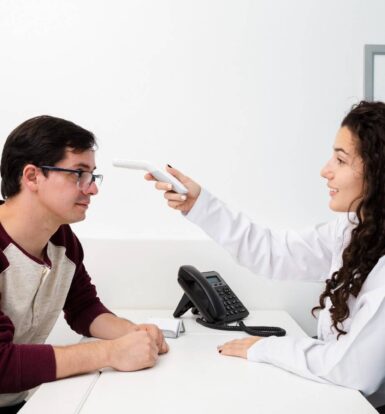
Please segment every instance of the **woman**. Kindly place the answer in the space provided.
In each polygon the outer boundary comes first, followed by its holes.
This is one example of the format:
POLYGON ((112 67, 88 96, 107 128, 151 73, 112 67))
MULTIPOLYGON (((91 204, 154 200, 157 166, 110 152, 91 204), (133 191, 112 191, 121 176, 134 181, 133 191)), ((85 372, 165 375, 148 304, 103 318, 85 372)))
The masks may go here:
MULTIPOLYGON (((279 279, 294 279, 325 282, 325 289, 312 313, 318 313, 318 338, 274 337, 265 338, 253 337, 231 341, 217 348, 222 354, 246 358, 252 361, 269 363, 318 382, 330 382, 359 390, 368 396, 379 389, 385 377, 385 218, 385 104, 380 102, 362 102, 354 107, 343 120, 335 140, 332 156, 320 173, 327 181, 330 197, 329 207, 336 212, 347 212, 334 221, 300 232, 276 232, 259 227, 242 214, 230 212, 229 208, 175 168, 167 167, 168 171, 182 182, 190 190, 186 196, 171 192, 169 184, 157 182, 156 188, 166 191, 164 195, 169 206, 184 213, 188 219, 201 227, 206 233, 230 252, 238 262, 256 273, 279 279)), ((152 176, 148 173, 145 178, 152 181, 152 176)))

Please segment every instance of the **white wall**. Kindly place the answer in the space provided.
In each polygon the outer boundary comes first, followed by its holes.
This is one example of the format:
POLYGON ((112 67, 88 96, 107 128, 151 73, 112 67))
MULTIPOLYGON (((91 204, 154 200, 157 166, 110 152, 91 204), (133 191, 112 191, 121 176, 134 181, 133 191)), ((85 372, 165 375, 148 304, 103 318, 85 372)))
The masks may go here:
POLYGON ((301 226, 330 218, 327 192, 318 172, 329 154, 335 133, 344 113, 363 96, 363 44, 368 43, 385 43, 385 2, 381 0, 292 0, 227 1, 223 0, 82 0, 1 0, 0 7, 1 63, 0 68, 0 136, 3 141, 13 128, 28 117, 45 113, 68 118, 93 131, 99 139, 98 167, 106 175, 103 187, 90 211, 88 220, 76 226, 78 234, 90 237, 127 237, 131 236, 201 238, 202 233, 165 207, 161 196, 153 191, 151 185, 142 181, 140 173, 111 168, 111 161, 116 155, 149 160, 162 165, 167 162, 183 170, 230 203, 243 209, 260 222, 276 227, 301 226))
POLYGON ((165 206, 161 195, 152 190, 152 185, 143 181, 140 173, 114 169, 110 162, 115 156, 150 160, 160 165, 169 163, 181 169, 232 205, 242 209, 261 223, 276 227, 298 227, 329 219, 327 190, 318 172, 329 155, 338 124, 349 107, 363 96, 363 46, 367 43, 385 44, 385 2, 381 0, 249 0, 139 0, 1 0, 0 5, 1 62, 0 67, 0 136, 2 143, 13 128, 29 117, 46 113, 70 119, 93 131, 99 139, 98 166, 106 178, 100 193, 95 199, 86 221, 74 226, 79 236, 90 238, 203 239, 203 233, 165 206))

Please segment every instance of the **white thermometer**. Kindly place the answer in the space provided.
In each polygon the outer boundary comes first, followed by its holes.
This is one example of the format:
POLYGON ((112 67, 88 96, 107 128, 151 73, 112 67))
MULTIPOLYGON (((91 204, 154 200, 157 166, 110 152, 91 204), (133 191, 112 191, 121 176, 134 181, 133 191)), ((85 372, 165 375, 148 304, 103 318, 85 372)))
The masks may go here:
POLYGON ((113 165, 116 167, 126 168, 130 169, 143 170, 151 173, 156 180, 159 181, 168 183, 172 185, 174 191, 181 194, 187 194, 188 192, 187 188, 178 180, 173 176, 167 172, 160 169, 156 167, 150 163, 146 161, 136 160, 125 160, 117 159, 113 161, 113 165))

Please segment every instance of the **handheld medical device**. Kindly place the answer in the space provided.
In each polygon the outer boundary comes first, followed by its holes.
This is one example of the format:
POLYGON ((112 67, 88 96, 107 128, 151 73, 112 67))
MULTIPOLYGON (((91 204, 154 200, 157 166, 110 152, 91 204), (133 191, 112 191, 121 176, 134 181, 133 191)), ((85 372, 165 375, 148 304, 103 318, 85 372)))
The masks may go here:
POLYGON ((117 167, 147 171, 152 174, 154 178, 158 181, 165 182, 171 184, 173 191, 182 194, 187 194, 188 192, 187 188, 178 180, 173 176, 167 172, 160 169, 153 165, 147 161, 137 160, 125 160, 117 159, 113 161, 113 165, 117 167))

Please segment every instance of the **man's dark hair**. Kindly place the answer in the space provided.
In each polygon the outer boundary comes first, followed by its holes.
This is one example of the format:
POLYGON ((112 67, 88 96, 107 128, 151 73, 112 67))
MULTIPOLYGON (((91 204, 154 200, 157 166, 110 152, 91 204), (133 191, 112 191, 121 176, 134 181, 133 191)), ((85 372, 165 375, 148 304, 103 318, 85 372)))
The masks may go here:
POLYGON ((65 152, 67 148, 71 148, 74 152, 81 152, 96 148, 96 141, 92 132, 88 131, 69 121, 46 115, 32 118, 24 122, 11 132, 7 139, 3 148, 0 171, 2 180, 1 185, 1 193, 4 199, 12 197, 20 192, 20 180, 22 176, 25 165, 30 164, 38 166, 48 165, 53 166, 65 157, 65 152))

